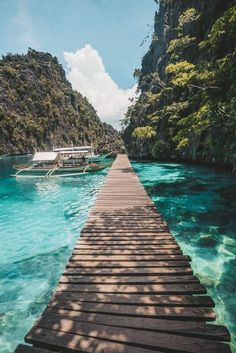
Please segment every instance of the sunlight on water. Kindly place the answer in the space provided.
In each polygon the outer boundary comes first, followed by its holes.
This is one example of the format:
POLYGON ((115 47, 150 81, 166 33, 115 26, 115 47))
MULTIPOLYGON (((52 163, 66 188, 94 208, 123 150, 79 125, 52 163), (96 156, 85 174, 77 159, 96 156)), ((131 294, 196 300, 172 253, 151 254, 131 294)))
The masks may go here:
POLYGON ((7 177, 12 170, 12 164, 18 161, 8 158, 0 161, 0 353, 11 353, 18 343, 22 342, 24 336, 45 307, 60 276, 65 267, 74 244, 86 220, 90 208, 100 187, 104 180, 107 171, 71 178, 47 179, 17 179, 7 177))
POLYGON ((209 168, 189 165, 160 163, 132 163, 146 189, 158 208, 159 212, 163 214, 169 225, 172 232, 181 246, 184 252, 192 257, 192 267, 216 303, 217 322, 228 326, 232 336, 232 350, 236 353, 236 232, 236 180, 229 173, 217 172, 209 168))

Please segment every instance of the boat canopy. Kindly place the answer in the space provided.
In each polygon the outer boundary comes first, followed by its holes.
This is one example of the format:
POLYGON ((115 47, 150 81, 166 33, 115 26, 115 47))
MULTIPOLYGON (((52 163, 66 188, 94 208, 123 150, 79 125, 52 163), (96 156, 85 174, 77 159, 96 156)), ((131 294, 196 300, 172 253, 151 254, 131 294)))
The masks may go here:
POLYGON ((36 152, 33 158, 33 161, 55 161, 58 156, 58 153, 56 152, 36 152))
POLYGON ((57 152, 61 155, 86 155, 91 152, 86 150, 82 150, 80 151, 63 151, 57 152))
POLYGON ((71 146, 73 147, 57 148, 53 149, 54 152, 65 153, 87 153, 93 151, 94 148, 91 146, 71 146))

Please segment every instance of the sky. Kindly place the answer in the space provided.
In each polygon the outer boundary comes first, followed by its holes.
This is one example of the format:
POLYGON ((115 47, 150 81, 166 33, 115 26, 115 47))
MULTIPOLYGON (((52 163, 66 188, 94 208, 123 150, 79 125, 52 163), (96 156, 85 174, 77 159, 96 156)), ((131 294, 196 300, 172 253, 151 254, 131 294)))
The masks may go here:
POLYGON ((0 0, 0 54, 3 55, 9 52, 14 53, 26 53, 29 47, 38 50, 48 52, 58 57, 66 71, 67 77, 74 89, 85 95, 97 111, 101 119, 118 127, 121 120, 130 104, 129 98, 135 97, 137 87, 133 75, 134 69, 140 67, 143 55, 147 52, 153 27, 153 20, 157 6, 154 0, 0 0), (140 45, 148 34, 149 37, 141 47, 140 45))

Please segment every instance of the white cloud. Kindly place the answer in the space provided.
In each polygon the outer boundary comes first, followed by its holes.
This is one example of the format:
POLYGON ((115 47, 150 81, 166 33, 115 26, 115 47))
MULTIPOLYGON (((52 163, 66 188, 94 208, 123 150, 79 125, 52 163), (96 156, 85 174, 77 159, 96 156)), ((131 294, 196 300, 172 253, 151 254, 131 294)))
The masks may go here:
POLYGON ((67 64, 69 70, 67 76, 68 79, 71 83, 74 89, 80 92, 87 97, 90 102, 94 107, 96 109, 99 116, 102 120, 112 124, 117 127, 119 127, 119 121, 124 115, 128 107, 131 103, 128 99, 135 97, 135 93, 138 85, 134 85, 131 89, 126 89, 126 90, 119 88, 106 71, 102 59, 99 54, 91 45, 87 44, 83 48, 79 49, 74 52, 64 52, 64 58, 67 64))

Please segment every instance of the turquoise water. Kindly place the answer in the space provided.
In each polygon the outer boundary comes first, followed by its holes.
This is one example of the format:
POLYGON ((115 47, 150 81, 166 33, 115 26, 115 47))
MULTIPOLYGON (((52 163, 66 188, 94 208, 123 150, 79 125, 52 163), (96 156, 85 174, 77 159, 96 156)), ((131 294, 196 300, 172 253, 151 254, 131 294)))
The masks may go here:
MULTIPOLYGON (((60 276, 65 267, 74 244, 86 220, 89 210, 102 183, 107 172, 93 173, 78 177, 53 179, 22 179, 8 178, 12 170, 12 164, 19 163, 19 158, 7 158, 0 161, 0 353, 12 353, 17 344, 22 341, 24 336, 45 307, 60 276)), ((25 162, 29 157, 23 157, 20 161, 25 162)))
POLYGON ((232 350, 236 353, 236 216, 236 180, 229 173, 216 171, 209 168, 189 165, 160 163, 132 163, 147 191, 168 223, 172 232, 178 241, 185 253, 192 257, 192 265, 195 272, 207 288, 208 292, 213 298, 216 304, 217 322, 228 326, 232 336, 232 350))
MULTIPOLYGON (((94 174, 88 174, 81 177, 44 180, 46 179, 19 179, 9 178, 14 163, 19 163, 19 158, 8 158, 0 161, 0 353, 11 353, 27 332, 46 305, 65 265, 75 242, 86 219, 90 208, 105 177, 106 171, 94 174)), ((236 183, 229 173, 218 172, 209 168, 178 164, 134 163, 133 165, 149 194, 167 221, 174 235, 178 240, 185 253, 191 255, 194 270, 207 288, 209 293, 215 300, 219 323, 226 324, 230 329, 233 339, 233 351, 236 352, 236 251, 236 183)), ((20 161, 25 162, 29 157, 23 157, 20 161)))

